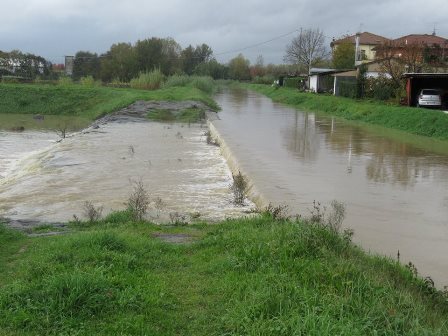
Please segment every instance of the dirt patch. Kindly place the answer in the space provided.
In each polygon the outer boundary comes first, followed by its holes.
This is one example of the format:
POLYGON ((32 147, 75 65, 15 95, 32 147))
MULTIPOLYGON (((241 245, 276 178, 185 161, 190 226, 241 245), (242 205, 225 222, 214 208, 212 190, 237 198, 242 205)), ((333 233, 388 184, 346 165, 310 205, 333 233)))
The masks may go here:
POLYGON ((192 236, 187 234, 178 233, 180 234, 157 233, 154 233, 152 236, 161 240, 168 243, 175 244, 187 244, 191 243, 196 239, 192 236))

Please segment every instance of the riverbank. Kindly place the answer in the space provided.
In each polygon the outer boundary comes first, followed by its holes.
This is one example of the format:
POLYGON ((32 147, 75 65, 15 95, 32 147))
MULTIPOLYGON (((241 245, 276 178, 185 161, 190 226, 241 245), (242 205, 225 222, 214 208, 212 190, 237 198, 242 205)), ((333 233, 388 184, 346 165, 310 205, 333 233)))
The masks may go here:
POLYGON ((319 112, 349 120, 358 121, 378 125, 411 133, 417 135, 429 137, 442 140, 448 140, 448 114, 442 113, 441 111, 388 105, 385 103, 377 101, 355 100, 348 98, 329 95, 307 93, 303 93, 291 88, 276 88, 266 85, 251 84, 243 86, 263 94, 275 101, 289 105, 301 110, 315 112, 319 112))
MULTIPOLYGON (((376 334, 399 335, 439 335, 448 333, 448 305, 445 297, 423 281, 414 276, 414 269, 401 266, 395 261, 368 255, 352 244, 348 233, 338 234, 322 225, 273 218, 272 212, 250 219, 228 220, 215 225, 199 224, 188 226, 160 226, 145 222, 133 222, 127 213, 113 213, 99 222, 70 223, 70 235, 31 237, 0 226, 0 328, 5 335, 37 335, 48 334, 107 335, 113 334, 192 335, 254 334, 261 335, 357 335, 376 334)), ((49 227, 35 228, 33 233, 45 233, 49 227)))
POLYGON ((209 94, 196 88, 188 86, 182 87, 173 87, 152 91, 129 89, 121 89, 106 87, 90 87, 74 84, 64 86, 33 84, 0 84, 0 114, 26 114, 72 116, 78 116, 93 120, 109 113, 128 106, 138 100, 173 101, 181 101, 190 100, 202 102, 214 110, 219 109, 209 94))

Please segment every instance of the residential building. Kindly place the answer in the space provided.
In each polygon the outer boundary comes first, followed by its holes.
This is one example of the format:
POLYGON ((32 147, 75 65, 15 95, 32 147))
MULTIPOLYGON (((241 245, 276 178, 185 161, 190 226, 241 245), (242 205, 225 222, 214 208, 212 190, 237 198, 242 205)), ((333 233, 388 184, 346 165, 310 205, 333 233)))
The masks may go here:
POLYGON ((349 42, 356 46, 356 42, 357 36, 359 39, 359 51, 361 60, 366 62, 373 61, 376 55, 375 47, 389 41, 389 39, 382 36, 378 35, 368 32, 363 32, 353 35, 347 36, 343 38, 335 40, 334 38, 330 45, 333 51, 337 48, 340 44, 349 42))

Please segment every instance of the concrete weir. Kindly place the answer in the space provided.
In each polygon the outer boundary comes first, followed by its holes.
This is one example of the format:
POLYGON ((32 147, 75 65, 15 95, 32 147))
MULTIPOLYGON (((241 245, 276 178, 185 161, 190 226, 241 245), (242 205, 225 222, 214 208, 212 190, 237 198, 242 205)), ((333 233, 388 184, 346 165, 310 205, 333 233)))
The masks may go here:
POLYGON ((233 175, 240 173, 244 176, 248 184, 247 197, 255 204, 258 209, 263 209, 267 207, 271 202, 260 192, 251 178, 251 176, 245 172, 243 167, 239 164, 238 160, 231 150, 213 122, 209 117, 207 122, 211 136, 219 144, 222 156, 226 159, 227 164, 233 175))

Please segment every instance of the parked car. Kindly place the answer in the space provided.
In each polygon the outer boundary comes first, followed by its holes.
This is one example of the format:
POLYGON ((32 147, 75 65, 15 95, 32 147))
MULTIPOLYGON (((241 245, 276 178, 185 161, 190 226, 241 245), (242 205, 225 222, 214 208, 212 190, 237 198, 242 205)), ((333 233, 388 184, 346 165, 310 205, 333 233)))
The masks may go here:
POLYGON ((418 97, 418 100, 417 107, 441 107, 442 105, 442 93, 440 90, 434 89, 422 89, 418 97))

